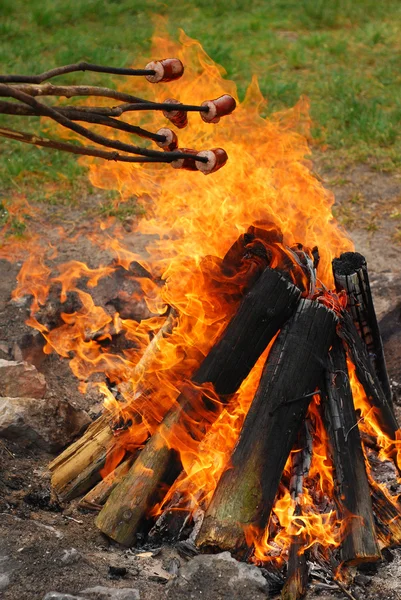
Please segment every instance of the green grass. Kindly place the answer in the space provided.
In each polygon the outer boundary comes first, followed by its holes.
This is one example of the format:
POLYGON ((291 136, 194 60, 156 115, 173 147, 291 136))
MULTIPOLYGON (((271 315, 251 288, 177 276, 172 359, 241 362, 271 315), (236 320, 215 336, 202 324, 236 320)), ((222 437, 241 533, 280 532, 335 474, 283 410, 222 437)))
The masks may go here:
MULTIPOLYGON (((148 52, 153 29, 152 14, 168 17, 168 28, 174 36, 181 27, 189 35, 200 40, 211 57, 225 67, 229 78, 235 79, 243 95, 253 71, 258 74, 262 91, 269 100, 268 111, 274 111, 294 104, 303 93, 310 97, 316 144, 331 157, 345 165, 353 161, 365 161, 382 170, 398 169, 401 165, 401 137, 399 132, 401 116, 401 73, 400 68, 401 22, 401 1, 395 0, 237 0, 191 0, 88 0, 84 2, 69 0, 0 0, 0 73, 37 73, 55 66, 81 60, 118 66, 143 63, 141 57, 148 52)), ((0 183, 4 194, 19 190, 51 202, 52 190, 59 186, 59 197, 83 193, 84 171, 73 156, 21 146, 16 142, 0 140, 0 183)), ((112 80, 106 75, 88 73, 82 76, 87 83, 109 85, 112 80)), ((20 117, 19 128, 35 130, 35 122, 20 117)), ((0 124, 10 124, 10 119, 2 116, 0 124)))

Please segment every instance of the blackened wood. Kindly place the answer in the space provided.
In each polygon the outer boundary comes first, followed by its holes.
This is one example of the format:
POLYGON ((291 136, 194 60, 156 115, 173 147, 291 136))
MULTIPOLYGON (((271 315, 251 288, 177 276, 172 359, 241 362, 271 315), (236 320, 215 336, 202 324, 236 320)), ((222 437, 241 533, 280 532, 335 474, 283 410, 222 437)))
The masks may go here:
POLYGON ((324 419, 329 438, 332 457, 335 469, 335 499, 339 516, 343 520, 348 521, 341 547, 341 559, 343 563, 352 564, 357 564, 361 562, 372 562, 380 558, 380 551, 377 544, 369 485, 366 472, 365 463, 349 379, 346 356, 341 340, 337 337, 329 354, 329 366, 326 372, 326 396, 324 400, 324 419))
POLYGON ((369 481, 376 526, 377 534, 382 547, 397 546, 401 545, 401 519, 400 506, 395 497, 392 501, 388 495, 370 475, 369 481))
POLYGON ((305 418, 309 403, 323 373, 328 351, 334 336, 337 319, 334 313, 318 302, 302 299, 294 316, 281 331, 273 345, 265 365, 259 386, 243 426, 239 440, 233 452, 229 466, 222 475, 204 520, 197 542, 200 547, 243 552, 248 550, 245 531, 250 526, 262 532, 267 525, 285 463, 294 444, 299 429, 305 418))
POLYGON ((293 450, 295 450, 292 456, 291 475, 289 488, 291 496, 294 501, 298 501, 302 495, 303 491, 304 478, 308 475, 312 458, 313 442, 310 430, 311 425, 308 418, 300 429, 297 442, 293 450))
MULTIPOLYGON (((302 532, 303 524, 295 519, 291 525, 291 542, 289 552, 287 568, 287 577, 281 595, 281 600, 298 600, 303 597, 306 593, 308 578, 307 558, 304 551, 305 543, 304 537, 302 532)), ((290 494, 296 505, 294 513, 295 516, 302 516, 302 511, 300 502, 303 491, 304 478, 308 475, 310 467, 312 454, 312 437, 310 431, 310 424, 307 419, 301 427, 299 432, 297 441, 293 450, 291 465, 290 494)))
MULTIPOLYGON (((308 572, 307 557, 303 548, 304 542, 302 534, 298 534, 294 531, 289 551, 287 571, 287 577, 281 595, 281 600, 299 600, 305 596, 307 590, 308 576, 308 572)), ((300 516, 301 514, 301 508, 298 504, 294 514, 300 516)), ((293 530, 297 528, 296 519, 292 525, 293 530)), ((302 527, 302 522, 299 523, 300 527, 302 527)))
POLYGON ((367 397, 371 405, 375 407, 375 416, 383 432, 391 439, 396 440, 396 432, 399 427, 392 407, 388 401, 383 391, 377 376, 370 361, 366 347, 363 341, 359 336, 350 314, 346 311, 342 311, 338 332, 341 338, 345 341, 349 355, 354 363, 358 379, 364 388, 367 397))
POLYGON ((391 389, 384 354, 382 340, 374 307, 366 261, 362 255, 356 252, 348 252, 333 260, 333 272, 337 291, 345 290, 348 298, 348 306, 354 322, 360 336, 366 344, 369 356, 388 402, 392 401, 391 389))
MULTIPOLYGON (((211 383, 223 402, 236 392, 265 348, 294 311, 300 296, 300 291, 279 272, 267 268, 242 301, 237 312, 231 320, 219 341, 214 346, 192 379, 195 384, 211 383)), ((150 499, 159 487, 163 474, 170 470, 177 456, 168 444, 169 433, 178 426, 185 426, 186 420, 199 422, 195 432, 199 442, 216 419, 223 406, 221 402, 213 402, 201 390, 197 402, 193 401, 187 391, 180 394, 176 404, 167 414, 158 430, 151 438, 125 478, 114 490, 105 506, 98 516, 96 524, 106 535, 125 545, 130 545, 135 541, 136 533, 145 514, 149 508, 150 499)))

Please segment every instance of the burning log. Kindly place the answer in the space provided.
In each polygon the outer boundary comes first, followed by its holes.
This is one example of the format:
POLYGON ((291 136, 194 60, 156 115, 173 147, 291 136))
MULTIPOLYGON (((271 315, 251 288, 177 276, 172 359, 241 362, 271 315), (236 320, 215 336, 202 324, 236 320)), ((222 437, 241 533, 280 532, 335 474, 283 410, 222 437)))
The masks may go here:
POLYGON ((349 523, 341 547, 341 558, 344 563, 351 564, 358 564, 362 562, 374 562, 380 558, 380 551, 377 545, 371 499, 365 464, 349 380, 346 357, 341 341, 337 337, 329 354, 329 367, 326 372, 325 424, 329 435, 332 456, 334 464, 336 482, 335 497, 341 519, 348 519, 349 523))
MULTIPOLYGON (((281 595, 281 600, 298 600, 304 597, 307 591, 308 575, 308 570, 306 554, 303 549, 303 536, 294 531, 291 544, 288 558, 287 577, 281 595)), ((295 515, 301 514, 301 506, 297 504, 295 515)), ((293 529, 297 529, 296 519, 292 524, 293 529)), ((302 522, 299 524, 302 529, 302 522)))
POLYGON ((87 510, 100 511, 109 497, 112 491, 125 476, 128 472, 134 460, 134 456, 130 456, 89 491, 79 502, 78 506, 87 510))
POLYGON ((382 547, 386 547, 401 544, 401 521, 400 506, 396 498, 392 500, 380 485, 370 476, 369 480, 377 534, 382 547))
MULTIPOLYGON (((49 469, 52 473, 52 485, 59 498, 63 500, 70 500, 90 490, 101 478, 99 471, 104 467, 107 458, 122 444, 120 439, 115 437, 111 423, 111 415, 104 414, 91 425, 82 437, 69 447, 53 461, 49 465, 49 469)), ((161 338, 171 333, 176 323, 177 313, 171 309, 165 322, 149 344, 131 375, 138 380, 158 349, 158 344, 161 338)), ((119 385, 125 392, 133 387, 128 383, 123 383, 119 385)))
POLYGON ((333 270, 337 291, 346 290, 349 309, 356 327, 367 348, 369 356, 388 402, 391 402, 391 391, 384 354, 382 341, 373 302, 366 261, 362 255, 356 252, 342 253, 339 258, 333 260, 333 270))
MULTIPOLYGON (((305 543, 303 532, 303 525, 302 521, 298 522, 296 518, 291 525, 292 531, 290 548, 288 557, 287 576, 281 595, 281 600, 298 600, 306 594, 308 578, 308 572, 307 557, 304 549, 305 543)), ((290 490, 291 496, 296 503, 294 516, 302 516, 302 508, 300 502, 303 490, 304 477, 308 475, 310 467, 312 455, 312 437, 310 431, 310 422, 306 421, 303 428, 300 430, 294 454, 292 456, 292 473, 290 483, 290 490)))
POLYGON ((351 316, 347 311, 342 311, 338 332, 340 336, 344 340, 350 357, 355 366, 357 376, 364 389, 368 399, 375 409, 375 417, 379 424, 382 431, 392 440, 396 440, 396 433, 399 428, 393 409, 383 391, 377 376, 373 368, 365 345, 358 333, 351 316))
POLYGON ((236 551, 241 552, 247 548, 245 529, 255 527, 262 531, 268 522, 284 466, 305 416, 311 398, 323 372, 323 363, 333 338, 337 320, 333 312, 317 302, 302 299, 292 320, 284 326, 273 346, 266 362, 259 386, 241 432, 239 440, 231 458, 230 465, 222 475, 204 519, 197 542, 200 547, 236 551))
MULTIPOLYGON (((237 312, 228 325, 224 333, 205 359, 192 380, 195 385, 212 384, 222 402, 226 402, 231 395, 236 392, 265 348, 280 328, 293 312, 300 296, 300 291, 279 272, 267 268, 244 298, 237 312)), ((222 408, 222 403, 213 403, 201 389, 201 401, 197 407, 193 406, 189 390, 180 394, 175 407, 169 411, 158 430, 149 441, 126 477, 115 489, 97 519, 96 525, 111 538, 125 545, 130 545, 135 539, 136 533, 146 511, 150 508, 149 503, 159 488, 164 476, 170 472, 173 464, 177 462, 176 457, 169 446, 168 439, 171 433, 178 425, 190 420, 198 421, 197 436, 203 436, 222 408), (201 415, 196 414, 200 409, 201 415)))

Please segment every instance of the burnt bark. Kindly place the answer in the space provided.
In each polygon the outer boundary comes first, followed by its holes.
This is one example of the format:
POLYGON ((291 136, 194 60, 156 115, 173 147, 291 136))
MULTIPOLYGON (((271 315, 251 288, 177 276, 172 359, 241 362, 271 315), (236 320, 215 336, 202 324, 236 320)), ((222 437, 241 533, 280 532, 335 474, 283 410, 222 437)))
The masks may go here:
POLYGON ((396 432, 399 427, 392 406, 388 401, 383 391, 380 383, 370 361, 366 347, 363 341, 360 337, 354 324, 351 316, 346 310, 341 313, 340 325, 337 332, 344 341, 346 345, 348 353, 355 366, 357 376, 364 389, 367 397, 372 406, 375 407, 375 416, 383 432, 391 439, 396 440, 396 432))
POLYGON ((388 402, 392 401, 391 389, 384 354, 383 345, 374 307, 367 266, 365 258, 357 252, 348 252, 333 260, 333 271, 337 291, 345 290, 348 298, 348 307, 356 328, 361 338, 365 343, 370 359, 388 402))
MULTIPOLYGON (((281 600, 299 600, 305 596, 307 590, 308 576, 308 572, 307 557, 303 549, 304 543, 303 536, 293 532, 292 539, 288 557, 287 576, 281 595, 281 600)), ((302 514, 300 505, 297 505, 295 514, 300 516, 302 514)), ((295 520, 292 527, 296 528, 296 521, 295 520)))
POLYGON ((357 564, 361 562, 372 562, 380 558, 380 551, 377 544, 369 485, 366 472, 365 463, 349 379, 345 352, 340 339, 336 338, 329 355, 329 366, 326 372, 326 395, 324 403, 324 415, 325 425, 328 432, 332 457, 335 469, 335 477, 336 481, 335 496, 339 517, 347 522, 345 533, 340 552, 342 563, 357 564))
POLYGON ((336 318, 333 312, 317 302, 302 299, 294 316, 283 328, 273 345, 265 366, 257 392, 247 416, 229 466, 222 475, 204 520, 197 542, 200 547, 242 552, 247 551, 245 530, 251 526, 262 532, 267 525, 285 463, 293 446, 300 427, 304 420, 310 400, 322 376, 329 348, 335 334, 336 318))
POLYGON ((222 410, 222 406, 238 388, 270 341, 294 311, 300 296, 300 291, 278 272, 267 267, 256 283, 243 299, 237 312, 231 320, 220 339, 212 349, 192 379, 193 384, 211 384, 222 402, 213 402, 201 387, 193 400, 194 386, 186 385, 186 391, 181 393, 175 405, 167 414, 159 428, 149 441, 125 478, 114 490, 105 506, 98 516, 96 524, 106 535, 123 544, 129 545, 134 542, 138 528, 149 507, 150 500, 159 489, 164 473, 170 471, 177 459, 176 454, 169 444, 168 438, 172 430, 179 426, 186 427, 186 422, 191 422, 191 430, 199 442, 222 410), (194 431, 194 421, 197 425, 194 431))

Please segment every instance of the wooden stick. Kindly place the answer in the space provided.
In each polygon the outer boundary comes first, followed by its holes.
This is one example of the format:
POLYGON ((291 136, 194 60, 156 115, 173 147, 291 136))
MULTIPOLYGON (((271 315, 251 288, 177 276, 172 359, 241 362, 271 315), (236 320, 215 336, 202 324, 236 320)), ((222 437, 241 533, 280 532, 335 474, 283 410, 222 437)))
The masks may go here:
POLYGON ((119 68, 103 66, 81 61, 81 62, 51 69, 38 75, 0 75, 0 82, 5 83, 34 83, 39 84, 47 80, 57 76, 74 72, 85 71, 97 72, 111 74, 133 76, 139 76, 154 75, 156 72, 152 69, 141 69, 119 68))
POLYGON ((366 261, 362 255, 356 252, 348 252, 333 260, 333 272, 337 291, 345 290, 348 298, 348 307, 359 334, 365 343, 371 361, 388 402, 392 403, 392 394, 384 354, 383 345, 374 307, 366 261))
POLYGON ((204 520, 197 542, 199 547, 243 552, 247 550, 245 530, 250 526, 262 532, 266 527, 286 461, 295 441, 300 426, 304 420, 310 400, 310 393, 316 386, 322 374, 324 362, 334 335, 337 320, 333 312, 317 302, 302 299, 295 315, 282 329, 273 346, 266 362, 257 392, 247 416, 229 466, 222 475, 204 520))
MULTIPOLYGON (((28 84, 12 85, 0 84, 0 97, 16 97, 9 91, 12 90, 16 93, 23 93, 31 97, 54 96, 60 96, 68 98, 80 96, 89 96, 110 98, 127 103, 124 111, 152 110, 165 111, 177 111, 177 105, 169 102, 159 103, 147 100, 122 92, 103 87, 91 86, 59 85, 48 84, 28 84)), ((179 110, 187 112, 209 112, 208 106, 189 105, 179 103, 179 110)))
POLYGON ((326 372, 326 383, 327 397, 324 402, 324 418, 330 441, 331 452, 334 464, 336 484, 335 491, 335 498, 340 518, 347 521, 346 533, 341 548, 341 559, 343 563, 352 564, 358 564, 362 562, 373 562, 380 559, 380 552, 376 538, 370 493, 365 464, 349 380, 346 357, 341 341, 338 337, 334 342, 329 355, 329 366, 326 372))
MULTIPOLYGON (((120 130, 159 142, 163 142, 167 139, 164 135, 160 135, 156 133, 150 132, 144 129, 102 114, 98 114, 93 110, 81 110, 81 107, 52 107, 58 112, 73 121, 80 121, 98 124, 120 130)), ((2 101, 0 104, 0 114, 11 114, 17 116, 38 116, 33 108, 24 104, 16 102, 10 102, 2 101)))
POLYGON ((64 142, 56 141, 25 132, 18 131, 6 128, 0 127, 0 137, 2 137, 37 146, 54 149, 79 155, 91 156, 119 162, 136 163, 165 163, 171 162, 168 158, 164 161, 163 156, 157 158, 120 155, 117 151, 112 152, 85 146, 81 146, 64 142))
POLYGON ((77 124, 56 110, 37 101, 30 95, 22 91, 15 87, 8 86, 4 84, 0 84, 0 96, 6 95, 29 105, 36 111, 38 115, 49 117, 63 126, 88 139, 103 146, 114 148, 121 151, 137 154, 148 157, 159 158, 163 157, 171 160, 163 160, 163 162, 171 162, 174 160, 185 158, 190 158, 205 163, 209 160, 205 157, 200 157, 195 154, 180 152, 167 152, 151 150, 124 143, 118 140, 112 140, 101 135, 92 132, 82 126, 77 124))
POLYGON ((213 403, 207 393, 200 388, 196 403, 190 398, 191 387, 181 394, 173 408, 168 412, 159 429, 151 438, 125 478, 114 490, 105 506, 98 516, 96 524, 105 534, 122 544, 130 546, 135 540, 136 533, 165 475, 171 473, 172 465, 177 463, 177 458, 169 443, 169 436, 178 427, 186 429, 187 423, 194 421, 198 423, 197 427, 191 427, 191 433, 200 441, 217 417, 223 406, 230 396, 235 393, 265 348, 283 324, 293 312, 300 296, 300 291, 279 273, 267 267, 255 284, 243 299, 237 312, 231 320, 222 336, 212 349, 191 381, 196 385, 207 383, 212 384, 216 393, 220 396, 221 402, 213 403))

